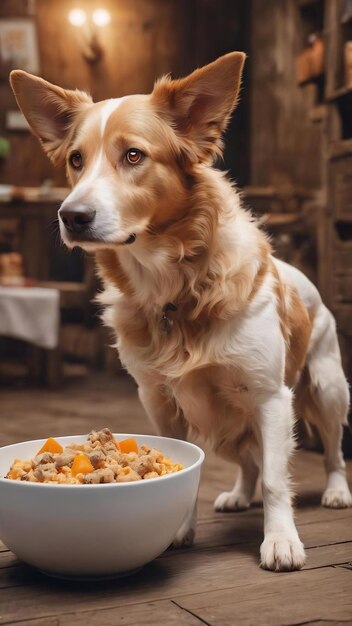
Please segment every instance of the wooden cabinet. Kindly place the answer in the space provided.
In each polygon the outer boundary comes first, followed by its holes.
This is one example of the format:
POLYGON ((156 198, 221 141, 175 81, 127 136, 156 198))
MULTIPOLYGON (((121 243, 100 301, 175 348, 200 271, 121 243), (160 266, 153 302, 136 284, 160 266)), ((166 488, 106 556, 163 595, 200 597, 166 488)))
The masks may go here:
POLYGON ((352 41, 352 19, 345 15, 346 3, 341 0, 329 0, 325 5, 325 24, 324 28, 325 38, 326 61, 325 102, 327 110, 324 195, 325 201, 321 209, 320 222, 321 235, 319 255, 321 267, 321 289, 329 307, 335 315, 344 357, 344 363, 347 376, 352 380, 352 365, 350 356, 352 348, 352 122, 352 86, 346 83, 346 74, 344 70, 345 48, 348 41, 352 41))

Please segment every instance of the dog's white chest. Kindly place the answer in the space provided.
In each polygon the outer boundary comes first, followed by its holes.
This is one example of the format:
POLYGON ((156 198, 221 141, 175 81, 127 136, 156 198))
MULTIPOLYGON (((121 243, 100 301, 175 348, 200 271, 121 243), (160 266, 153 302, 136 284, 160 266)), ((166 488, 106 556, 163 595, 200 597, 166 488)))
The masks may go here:
POLYGON ((193 429, 201 433, 203 437, 211 439, 214 447, 218 447, 224 438, 228 439, 228 435, 230 432, 232 441, 238 439, 244 431, 250 428, 249 424, 253 411, 250 396, 247 389, 241 381, 235 368, 227 368, 220 366, 212 366, 191 372, 180 380, 170 381, 172 392, 181 408, 187 421, 193 429))

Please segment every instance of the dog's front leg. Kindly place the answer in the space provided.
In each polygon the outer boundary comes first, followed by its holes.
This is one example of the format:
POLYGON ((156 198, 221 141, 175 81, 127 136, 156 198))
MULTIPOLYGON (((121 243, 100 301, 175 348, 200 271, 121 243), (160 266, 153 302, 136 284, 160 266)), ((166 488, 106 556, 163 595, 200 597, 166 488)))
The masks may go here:
POLYGON ((262 568, 278 571, 285 571, 299 569, 304 565, 305 559, 304 547, 300 540, 294 523, 288 471, 289 458, 294 446, 293 437, 293 423, 292 392, 284 386, 276 392, 270 395, 261 395, 257 397, 257 420, 262 447, 262 485, 264 509, 264 539, 260 551, 262 568))
MULTIPOLYGON (((150 419, 156 428, 158 434, 169 437, 186 440, 187 438, 188 427, 182 411, 177 405, 174 399, 163 385, 139 384, 139 397, 150 419)), ((197 505, 193 509, 177 533, 172 545, 175 548, 192 545, 194 540, 197 517, 197 505)))
POLYGON ((164 385, 160 384, 155 385, 149 383, 139 384, 138 392, 140 400, 147 413, 149 418, 155 427, 158 434, 169 437, 186 440, 187 436, 188 427, 182 411, 177 405, 175 399, 164 385))

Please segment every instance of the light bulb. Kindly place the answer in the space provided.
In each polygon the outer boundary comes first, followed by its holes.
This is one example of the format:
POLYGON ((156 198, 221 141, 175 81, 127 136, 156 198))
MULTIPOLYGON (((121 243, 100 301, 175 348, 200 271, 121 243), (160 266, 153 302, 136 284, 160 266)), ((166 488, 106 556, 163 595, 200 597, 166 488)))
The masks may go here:
POLYGON ((102 27, 106 26, 110 23, 111 19, 111 17, 109 11, 103 8, 99 9, 97 9, 93 12, 92 16, 93 22, 94 22, 96 26, 102 27))
POLYGON ((84 25, 87 19, 87 16, 85 11, 81 9, 77 8, 71 10, 68 16, 68 19, 70 23, 74 26, 79 27, 84 25))

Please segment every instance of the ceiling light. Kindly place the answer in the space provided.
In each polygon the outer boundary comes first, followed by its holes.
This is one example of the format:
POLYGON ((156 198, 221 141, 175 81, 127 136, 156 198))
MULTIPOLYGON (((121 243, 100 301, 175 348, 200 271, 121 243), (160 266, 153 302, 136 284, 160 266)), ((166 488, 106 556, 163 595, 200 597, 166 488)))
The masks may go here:
POLYGON ((93 22, 94 22, 96 26, 102 27, 106 26, 110 23, 111 19, 110 13, 106 9, 100 8, 102 9, 97 9, 93 12, 92 16, 93 22))
POLYGON ((87 19, 87 16, 85 11, 81 9, 77 8, 71 10, 68 16, 68 19, 70 23, 74 26, 79 27, 84 25, 87 19))

